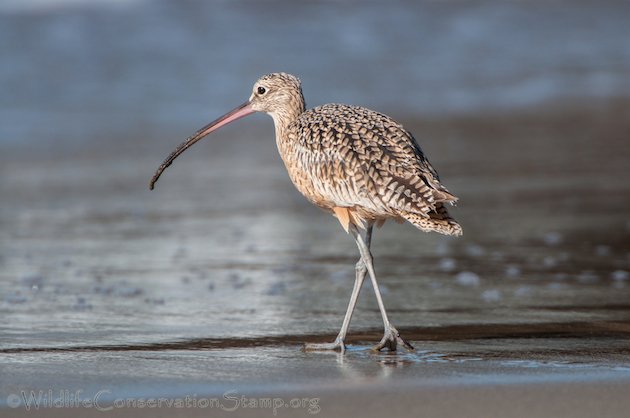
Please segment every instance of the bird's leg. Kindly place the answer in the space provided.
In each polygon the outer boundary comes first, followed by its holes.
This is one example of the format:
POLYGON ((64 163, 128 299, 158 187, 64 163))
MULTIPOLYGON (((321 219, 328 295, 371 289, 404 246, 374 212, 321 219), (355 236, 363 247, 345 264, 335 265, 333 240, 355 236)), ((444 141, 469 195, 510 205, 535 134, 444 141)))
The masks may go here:
MULTIPOLYGON (((353 313, 357 303, 361 288, 367 272, 367 268, 361 257, 355 267, 356 272, 355 281, 350 299, 340 331, 334 342, 330 343, 313 343, 305 344, 305 350, 313 351, 320 350, 339 350, 344 353, 345 349, 345 339, 353 313)), ((369 243, 369 235, 367 240, 369 243)))
POLYGON ((370 251, 371 236, 373 225, 369 224, 367 228, 365 240, 356 227, 352 225, 351 230, 360 252, 363 261, 370 276, 370 277, 382 317, 384 326, 384 335, 381 341, 372 349, 379 350, 386 348, 390 351, 395 351, 399 343, 409 350, 414 350, 413 346, 402 338, 399 333, 389 320, 383 303, 381 294, 378 285, 373 265, 373 258, 370 251))

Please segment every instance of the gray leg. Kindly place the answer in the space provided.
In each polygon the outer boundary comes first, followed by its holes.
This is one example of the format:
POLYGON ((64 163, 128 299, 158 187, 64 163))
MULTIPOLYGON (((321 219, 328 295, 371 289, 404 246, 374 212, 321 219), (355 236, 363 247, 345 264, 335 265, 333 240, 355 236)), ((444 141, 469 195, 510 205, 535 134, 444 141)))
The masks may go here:
MULTIPOLYGON (((355 282, 350 301, 343 322, 342 327, 338 336, 337 339, 345 340, 345 339, 349 326, 359 295, 364 280, 368 270, 362 256, 355 265, 356 276, 355 277, 355 282)), ((366 236, 365 240, 369 243, 371 240, 371 226, 366 232, 366 236)))
POLYGON ((356 276, 349 304, 339 333, 334 342, 330 343, 311 343, 305 344, 305 350, 309 351, 324 350, 339 350, 344 353, 345 349, 345 339, 354 310, 356 306, 361 288, 367 272, 367 269, 361 259, 356 263, 356 276))
POLYGON ((367 269, 364 264, 362 260, 359 260, 355 266, 356 274, 355 281, 350 300, 337 340, 344 341, 348 330, 354 309, 355 309, 363 282, 367 273, 367 269))
POLYGON ((367 229, 365 240, 361 235, 357 228, 352 225, 351 231, 359 248, 362 260, 366 267, 370 277, 382 317, 384 326, 384 335, 382 340, 373 348, 377 351, 387 347, 391 351, 395 351, 399 343, 409 350, 415 349, 408 342, 401 338, 399 333, 394 326, 390 323, 383 303, 381 294, 378 285, 373 265, 373 258, 370 251, 372 225, 370 224, 367 229))
MULTIPOLYGON (((314 344, 316 343, 305 344, 305 350, 336 350, 345 351, 345 339, 353 313, 357 303, 361 288, 367 273, 367 268, 361 256, 355 267, 356 272, 355 281, 350 299, 340 331, 334 342, 328 343, 314 344)), ((371 237, 371 227, 366 234, 366 241, 370 243, 371 237)))

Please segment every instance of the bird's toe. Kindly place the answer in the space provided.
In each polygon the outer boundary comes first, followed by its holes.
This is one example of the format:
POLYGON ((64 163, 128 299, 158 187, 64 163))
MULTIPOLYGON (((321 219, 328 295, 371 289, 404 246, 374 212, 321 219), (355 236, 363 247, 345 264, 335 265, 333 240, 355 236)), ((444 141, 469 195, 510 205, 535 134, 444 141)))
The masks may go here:
POLYGON ((386 348, 388 351, 395 352, 398 346, 402 346, 409 351, 414 351, 415 349, 412 345, 400 336, 400 334, 396 328, 392 326, 385 330, 384 336, 380 342, 372 348, 375 351, 380 351, 386 348))

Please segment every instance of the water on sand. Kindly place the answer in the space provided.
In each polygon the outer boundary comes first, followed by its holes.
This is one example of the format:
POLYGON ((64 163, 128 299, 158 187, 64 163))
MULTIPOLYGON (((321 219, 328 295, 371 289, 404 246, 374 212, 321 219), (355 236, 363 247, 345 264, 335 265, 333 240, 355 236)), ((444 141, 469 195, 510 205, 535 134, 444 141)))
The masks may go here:
POLYGON ((110 397, 147 394, 220 393, 228 389, 285 391, 332 385, 390 384, 394 381, 417 384, 543 380, 628 379, 630 232, 627 215, 630 190, 622 174, 630 159, 621 134, 628 131, 627 105, 620 103, 587 110, 548 110, 544 113, 427 121, 404 121, 421 138, 443 138, 438 142, 420 140, 447 183, 461 196, 461 206, 453 211, 467 231, 461 240, 421 233, 410 226, 390 224, 375 232, 374 245, 385 301, 394 322, 419 351, 392 355, 371 353, 367 348, 380 339, 380 318, 369 285, 364 289, 349 335, 350 350, 345 357, 300 351, 301 342, 332 340, 339 326, 352 284, 356 249, 334 219, 312 207, 291 187, 272 142, 270 122, 263 119, 198 145, 198 152, 181 157, 152 193, 145 184, 171 142, 139 143, 123 156, 93 145, 71 154, 30 153, 3 160, 3 195, 12 197, 2 205, 1 360, 3 394, 33 388, 79 387, 95 392, 105 387, 117 389, 110 397), (448 152, 453 149, 466 149, 466 154, 448 152), (271 137, 261 140, 258 129, 271 137))

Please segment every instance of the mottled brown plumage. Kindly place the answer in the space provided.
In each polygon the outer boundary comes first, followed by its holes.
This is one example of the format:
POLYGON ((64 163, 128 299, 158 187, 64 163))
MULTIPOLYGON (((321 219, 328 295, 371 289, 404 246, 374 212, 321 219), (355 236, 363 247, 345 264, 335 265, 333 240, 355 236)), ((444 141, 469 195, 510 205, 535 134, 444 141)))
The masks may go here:
POLYGON ((369 273, 382 316, 385 329, 384 337, 375 348, 395 350, 398 344, 413 349, 400 335, 388 319, 377 284, 370 251, 370 244, 373 225, 381 225, 388 219, 408 221, 423 231, 433 231, 448 235, 462 235, 462 228, 449 214, 445 205, 458 200, 441 184, 437 173, 426 158, 413 136, 398 123, 386 115, 361 107, 338 104, 329 104, 306 110, 299 79, 287 73, 274 73, 262 77, 255 83, 251 97, 247 102, 201 129, 178 147, 162 164, 151 181, 151 189, 161 174, 181 153, 206 135, 224 125, 256 111, 268 113, 274 120, 277 147, 292 181, 299 191, 311 202, 336 216, 346 231, 352 233, 362 254, 356 266, 356 278, 350 302, 339 335, 333 344, 308 344, 307 349, 345 349, 344 340, 364 278, 369 273))
MULTIPOLYGON (((462 231, 458 223, 449 216, 444 204, 457 202, 456 198, 440 183, 438 175, 424 155, 411 133, 407 131, 398 123, 386 115, 361 107, 338 104, 328 104, 304 111, 304 103, 299 80, 289 74, 272 74, 262 78, 256 83, 253 98, 258 98, 257 87, 264 87, 266 95, 276 94, 289 104, 293 111, 281 111, 274 117, 277 145, 290 177, 297 188, 309 201, 335 214, 335 208, 346 208, 349 213, 349 224, 339 219, 347 232, 350 223, 363 228, 367 225, 391 218, 399 220, 404 219, 423 231, 434 231, 449 235, 461 235, 462 231)), ((275 107, 267 106, 264 111, 273 111, 275 107)))

